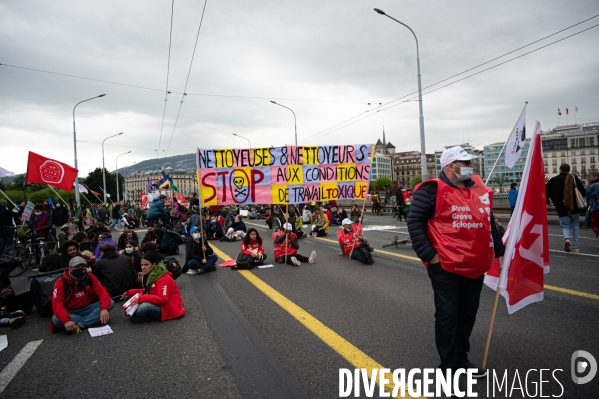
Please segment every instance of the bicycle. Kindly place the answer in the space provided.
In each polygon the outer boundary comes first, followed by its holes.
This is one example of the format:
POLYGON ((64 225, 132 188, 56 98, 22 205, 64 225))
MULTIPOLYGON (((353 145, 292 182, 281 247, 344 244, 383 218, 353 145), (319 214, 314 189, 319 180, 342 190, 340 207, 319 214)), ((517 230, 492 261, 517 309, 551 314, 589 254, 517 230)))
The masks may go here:
MULTIPOLYGON (((30 242, 33 240, 28 240, 30 243, 27 244, 29 257, 29 261, 23 272, 26 270, 29 265, 36 261, 36 255, 34 247, 39 247, 40 254, 39 255, 39 265, 41 266, 47 253, 51 253, 55 247, 48 249, 48 244, 56 244, 56 241, 45 241, 45 237, 39 237, 36 239, 36 243, 30 242)), ((33 269, 34 272, 38 270, 33 269)))
POLYGON ((15 277, 21 274, 28 268, 30 261, 29 252, 27 249, 26 244, 23 244, 23 238, 20 238, 16 228, 14 228, 13 233, 13 245, 5 248, 2 254, 0 254, 2 258, 9 258, 18 259, 21 261, 21 265, 9 273, 9 277, 15 277))

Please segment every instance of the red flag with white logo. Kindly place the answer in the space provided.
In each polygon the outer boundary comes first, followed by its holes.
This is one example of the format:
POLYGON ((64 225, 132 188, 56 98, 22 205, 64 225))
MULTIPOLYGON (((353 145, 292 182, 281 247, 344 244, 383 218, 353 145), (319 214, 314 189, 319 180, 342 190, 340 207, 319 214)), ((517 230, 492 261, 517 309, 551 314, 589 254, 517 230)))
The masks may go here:
POLYGON ((515 209, 503 239, 506 246, 502 271, 496 261, 485 277, 485 284, 495 290, 500 286, 502 296, 506 299, 508 311, 511 314, 531 303, 541 301, 544 296, 544 274, 549 272, 549 255, 547 213, 544 205, 546 201, 545 181, 543 155, 540 135, 541 129, 538 120, 531 141, 515 209))
POLYGON ((41 184, 49 184, 57 188, 67 191, 71 191, 75 180, 77 176, 78 170, 64 163, 52 159, 46 158, 30 151, 29 153, 26 178, 26 182, 41 184))

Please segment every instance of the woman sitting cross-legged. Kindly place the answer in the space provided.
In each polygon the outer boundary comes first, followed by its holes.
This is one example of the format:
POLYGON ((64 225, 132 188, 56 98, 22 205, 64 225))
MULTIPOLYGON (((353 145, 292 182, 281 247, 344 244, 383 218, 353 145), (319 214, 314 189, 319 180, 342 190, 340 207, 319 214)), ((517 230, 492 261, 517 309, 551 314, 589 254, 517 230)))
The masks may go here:
POLYGON ((141 295, 133 302, 140 305, 130 319, 133 323, 141 323, 154 320, 164 321, 177 318, 184 316, 185 312, 184 304, 177 285, 175 281, 173 280, 164 263, 159 262, 159 254, 155 252, 148 252, 144 256, 141 262, 143 277, 142 283, 144 288, 138 289, 131 289, 122 294, 122 299, 127 299, 137 294, 141 295))
POLYGON ((257 266, 263 265, 265 260, 267 256, 264 253, 264 249, 262 244, 262 240, 258 233, 256 229, 250 228, 247 232, 246 236, 242 239, 241 252, 251 257, 252 259, 250 266, 250 268, 257 266))

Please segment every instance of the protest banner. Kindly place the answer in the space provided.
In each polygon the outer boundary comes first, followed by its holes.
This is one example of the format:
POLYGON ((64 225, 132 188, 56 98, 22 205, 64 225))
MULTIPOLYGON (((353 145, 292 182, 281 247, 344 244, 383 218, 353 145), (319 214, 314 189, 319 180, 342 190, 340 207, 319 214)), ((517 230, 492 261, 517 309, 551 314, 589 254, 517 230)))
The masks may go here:
POLYGON ((202 206, 243 204, 295 204, 307 202, 366 198, 371 167, 373 144, 351 144, 349 145, 315 146, 292 146, 261 148, 229 149, 197 149, 196 156, 199 189, 202 206))

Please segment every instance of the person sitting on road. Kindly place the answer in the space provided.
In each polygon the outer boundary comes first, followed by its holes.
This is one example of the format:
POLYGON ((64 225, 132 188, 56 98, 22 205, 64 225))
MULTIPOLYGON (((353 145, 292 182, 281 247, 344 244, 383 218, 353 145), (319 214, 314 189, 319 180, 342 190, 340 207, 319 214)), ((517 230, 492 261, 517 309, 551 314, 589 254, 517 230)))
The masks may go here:
MULTIPOLYGON (((97 260, 94 253, 93 252, 89 250, 84 250, 86 251, 81 251, 81 256, 85 259, 87 263, 87 267, 90 268, 97 262, 97 260)), ((91 273, 91 269, 87 271, 91 273)))
POLYGON ((143 288, 137 289, 130 289, 122 294, 122 299, 127 299, 137 294, 141 294, 134 303, 139 305, 135 312, 129 319, 135 323, 141 323, 156 320, 164 321, 177 318, 184 316, 185 312, 184 304, 177 285, 171 276, 164 263, 160 263, 160 258, 156 252, 147 252, 142 259, 141 266, 143 275, 142 280, 142 284, 143 288))
POLYGON ((345 209, 341 206, 338 207, 337 215, 335 218, 335 220, 337 225, 341 225, 343 220, 347 218, 348 218, 347 211, 346 213, 345 209))
POLYGON ((329 221, 326 215, 321 211, 319 207, 314 207, 313 213, 311 221, 312 225, 311 230, 312 237, 319 237, 326 236, 329 231, 329 221))
POLYGON ((137 234, 133 230, 127 229, 126 228, 121 235, 118 240, 118 246, 121 250, 125 248, 125 245, 127 241, 132 240, 139 242, 139 238, 137 234))
POLYGON ((362 216, 362 212, 358 207, 357 205, 352 205, 351 211, 350 214, 350 219, 351 219, 353 223, 359 223, 359 220, 360 222, 362 216))
POLYGON ((91 268, 92 273, 97 277, 100 282, 106 289, 111 297, 116 297, 128 289, 133 288, 137 274, 132 265, 131 260, 128 256, 120 255, 116 252, 115 246, 111 244, 104 244, 99 247, 102 257, 91 268))
POLYGON ((153 223, 148 223, 147 226, 147 231, 143 238, 141 242, 142 246, 147 242, 152 242, 156 243, 156 244, 160 242, 161 238, 154 232, 155 226, 153 223))
POLYGON ((168 255, 174 255, 178 254, 179 248, 179 242, 174 238, 177 234, 171 231, 164 229, 156 228, 155 232, 157 236, 161 237, 160 243, 157 243, 157 250, 161 253, 168 255))
POLYGON ((126 241, 124 245, 124 249, 120 250, 118 254, 128 256, 131 260, 132 266, 138 273, 141 272, 141 260, 143 256, 142 252, 138 245, 137 240, 131 239, 126 241))
POLYGON ((166 197, 165 195, 161 195, 157 198, 155 198, 149 208, 147 218, 150 219, 155 218, 159 218, 163 220, 164 227, 168 224, 169 219, 169 215, 166 213, 164 200, 166 197))
POLYGON ((245 224, 242 219, 242 215, 237 215, 234 222, 230 226, 225 235, 221 241, 236 241, 237 238, 242 239, 245 237, 247 229, 245 224))
POLYGON ((372 250, 363 236, 362 226, 359 223, 354 225, 350 219, 347 218, 342 221, 342 228, 337 231, 338 240, 341 250, 339 254, 341 256, 345 255, 361 262, 365 264, 373 264, 373 259, 371 254, 372 250))
POLYGON ((267 256, 264 252, 264 250, 261 237, 259 235, 257 230, 251 227, 247 232, 246 236, 242 239, 241 252, 251 257, 252 261, 249 268, 254 268, 252 267, 263 265, 265 260, 267 256))
POLYGON ((209 221, 206 225, 206 229, 207 239, 210 240, 222 239, 224 236, 224 232, 221 223, 218 222, 217 218, 214 214, 209 220, 209 221))
POLYGON ((91 246, 91 242, 88 239, 88 237, 86 233, 82 232, 79 232, 74 235, 71 239, 79 244, 79 248, 81 250, 79 251, 90 250, 91 246))
POLYGON ((62 256, 64 260, 65 265, 68 265, 71 259, 77 256, 81 256, 79 249, 79 244, 75 241, 71 240, 67 240, 61 245, 60 250, 62 256))
POLYGON ((39 272, 46 272, 64 269, 68 267, 68 262, 66 262, 64 257, 59 253, 53 253, 45 256, 39 268, 39 272))
POLYGON ((33 298, 29 290, 18 295, 15 295, 9 274, 13 267, 20 264, 20 260, 16 259, 2 259, 0 262, 0 326, 6 326, 12 328, 19 328, 25 321, 25 315, 32 313, 33 303, 33 298))
POLYGON ((311 264, 315 262, 316 252, 312 251, 309 258, 298 253, 299 245, 297 237, 292 231, 293 227, 290 223, 285 223, 282 230, 272 234, 274 242, 274 258, 277 263, 285 263, 300 267, 301 262, 308 262, 311 264))
POLYGON ((215 265, 219 257, 214 254, 213 250, 210 246, 205 236, 200 233, 200 229, 196 227, 191 227, 191 238, 188 239, 186 243, 186 248, 185 263, 182 271, 186 271, 189 274, 201 274, 217 270, 215 265))
POLYGON ((50 325, 51 333, 58 329, 65 330, 69 333, 78 332, 83 328, 88 328, 98 324, 106 324, 109 320, 109 311, 113 308, 114 304, 106 290, 94 275, 86 271, 87 263, 83 257, 74 257, 69 263, 69 268, 55 281, 52 299, 53 316, 50 325))
POLYGON ((100 240, 95 248, 94 252, 97 259, 100 260, 102 256, 99 249, 102 245, 107 244, 113 244, 118 252, 118 245, 112 238, 112 236, 110 232, 106 232, 101 234, 101 240, 100 240))
POLYGON ((312 212, 310 211, 309 206, 305 206, 303 210, 302 211, 302 219, 303 223, 311 223, 312 212))
POLYGON ((297 215, 296 213, 292 211, 289 216, 289 223, 291 223, 294 227, 293 231, 296 235, 298 239, 301 238, 306 238, 306 236, 302 230, 303 224, 302 218, 298 216, 297 215))
POLYGON ((60 228, 60 233, 58 236, 59 248, 65 241, 69 240, 70 232, 71 234, 70 227, 67 223, 60 228))

